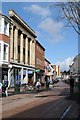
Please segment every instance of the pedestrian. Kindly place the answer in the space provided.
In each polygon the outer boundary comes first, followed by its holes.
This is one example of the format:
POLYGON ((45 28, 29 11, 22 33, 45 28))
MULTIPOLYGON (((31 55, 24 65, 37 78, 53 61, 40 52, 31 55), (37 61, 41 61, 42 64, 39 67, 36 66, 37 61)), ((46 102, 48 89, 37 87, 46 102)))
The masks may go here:
POLYGON ((2 92, 2 83, 0 79, 0 95, 2 92))
POLYGON ((48 91, 49 88, 50 81, 49 77, 46 81, 46 87, 48 91))
POLYGON ((69 81, 70 89, 70 93, 73 94, 74 88, 74 78, 71 76, 70 75, 69 81))
POLYGON ((38 91, 40 91, 41 83, 40 84, 40 79, 38 79, 37 83, 36 81, 36 86, 38 89, 38 91))
MULTIPOLYGON (((3 94, 5 94, 5 96, 8 96, 7 88, 8 89, 8 80, 6 79, 3 81, 2 92, 3 92, 3 94)), ((3 96, 4 96, 4 95, 3 96)))

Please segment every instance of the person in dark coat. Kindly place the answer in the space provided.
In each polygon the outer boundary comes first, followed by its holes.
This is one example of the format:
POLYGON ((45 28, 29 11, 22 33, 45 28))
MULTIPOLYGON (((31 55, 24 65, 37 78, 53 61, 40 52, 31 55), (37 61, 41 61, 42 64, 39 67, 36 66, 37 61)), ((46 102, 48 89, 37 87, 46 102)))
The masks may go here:
POLYGON ((70 90, 71 95, 72 94, 74 90, 74 79, 71 75, 69 80, 70 90))
POLYGON ((8 89, 8 80, 6 78, 3 83, 2 90, 2 97, 3 97, 6 96, 4 97, 8 96, 7 87, 8 89))

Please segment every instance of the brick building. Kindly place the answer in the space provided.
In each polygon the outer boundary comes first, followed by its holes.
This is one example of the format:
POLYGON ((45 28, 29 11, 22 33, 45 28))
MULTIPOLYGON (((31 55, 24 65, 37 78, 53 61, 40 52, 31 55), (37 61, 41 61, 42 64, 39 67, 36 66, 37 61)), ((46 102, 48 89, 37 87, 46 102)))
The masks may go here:
POLYGON ((9 30, 10 20, 7 16, 0 14, 0 76, 3 76, 1 77, 0 78, 1 80, 8 79, 8 75, 9 63, 10 59, 8 58, 10 57, 9 54, 9 42, 10 44, 9 30))
POLYGON ((35 49, 35 60, 36 74, 36 78, 39 79, 37 78, 44 79, 41 77, 44 77, 44 73, 45 71, 44 67, 45 57, 44 58, 45 54, 45 48, 41 45, 39 41, 36 40, 36 42, 35 46, 36 44, 35 49))

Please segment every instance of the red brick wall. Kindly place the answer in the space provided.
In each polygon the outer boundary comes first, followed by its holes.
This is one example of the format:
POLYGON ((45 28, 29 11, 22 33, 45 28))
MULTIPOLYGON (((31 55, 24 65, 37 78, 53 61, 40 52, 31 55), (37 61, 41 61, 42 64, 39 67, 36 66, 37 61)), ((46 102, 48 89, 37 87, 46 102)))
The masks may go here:
POLYGON ((10 37, 7 36, 3 34, 0 34, 0 40, 8 44, 9 44, 8 55, 8 60, 10 63, 10 37))
POLYGON ((44 59, 44 49, 37 42, 35 47, 36 49, 35 49, 35 66, 36 68, 40 68, 41 70, 44 70, 44 61, 46 60, 44 59), (37 61, 36 58, 40 59, 42 61, 42 65, 37 64, 37 61), (40 51, 37 49, 37 46, 38 46, 38 48, 40 48, 41 49, 41 54, 40 51), (43 66, 42 65, 43 65, 43 66))
POLYGON ((3 34, 0 34, 0 40, 1 40, 9 44, 10 40, 11 39, 7 36, 3 34))

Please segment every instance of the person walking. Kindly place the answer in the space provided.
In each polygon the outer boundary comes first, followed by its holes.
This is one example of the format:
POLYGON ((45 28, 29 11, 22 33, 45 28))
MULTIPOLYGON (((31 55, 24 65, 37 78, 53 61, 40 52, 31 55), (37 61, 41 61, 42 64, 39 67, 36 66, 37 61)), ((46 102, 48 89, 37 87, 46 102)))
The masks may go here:
POLYGON ((48 78, 46 81, 46 89, 49 90, 50 79, 48 78))
POLYGON ((74 88, 74 79, 71 75, 69 81, 70 89, 70 93, 73 94, 74 88))
POLYGON ((38 87, 38 91, 40 91, 41 83, 40 84, 40 80, 39 78, 36 84, 37 89, 38 87))
POLYGON ((8 95, 7 88, 8 90, 8 80, 6 78, 3 82, 2 91, 2 96, 5 97, 3 96, 7 97, 8 95))
POLYGON ((2 83, 0 79, 0 95, 2 92, 2 83))

